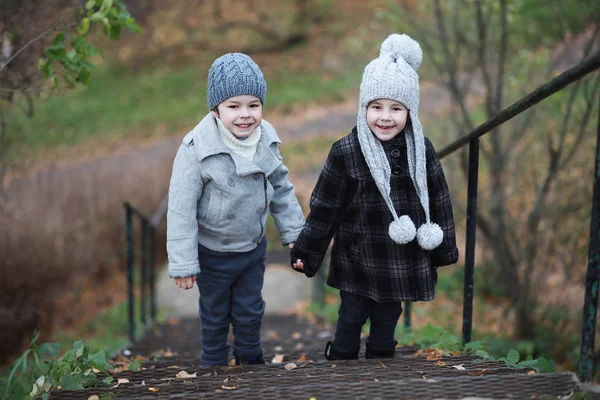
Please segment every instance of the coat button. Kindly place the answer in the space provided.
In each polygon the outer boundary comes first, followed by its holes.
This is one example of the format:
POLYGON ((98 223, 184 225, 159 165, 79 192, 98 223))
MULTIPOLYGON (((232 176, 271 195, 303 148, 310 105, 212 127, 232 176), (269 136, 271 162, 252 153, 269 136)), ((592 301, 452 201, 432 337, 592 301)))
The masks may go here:
POLYGON ((227 215, 227 219, 232 220, 236 219, 235 218, 235 214, 232 213, 227 215))
POLYGON ((259 180, 261 179, 261 175, 260 173, 256 173, 253 175, 253 179, 255 180, 259 180))
POLYGON ((256 209, 256 213, 258 214, 262 214, 264 210, 264 208, 263 207, 259 207, 256 209))
POLYGON ((391 156, 394 158, 399 158, 401 154, 400 150, 396 148, 394 148, 391 152, 391 156))
POLYGON ((231 240, 229 239, 224 239, 223 241, 222 239, 222 244, 224 245, 228 245, 231 244, 231 240))
POLYGON ((399 175, 401 174, 403 170, 401 166, 397 165, 392 168, 392 173, 395 175, 399 175))
POLYGON ((235 186, 235 182, 233 178, 231 177, 229 177, 228 180, 228 185, 233 186, 235 186))

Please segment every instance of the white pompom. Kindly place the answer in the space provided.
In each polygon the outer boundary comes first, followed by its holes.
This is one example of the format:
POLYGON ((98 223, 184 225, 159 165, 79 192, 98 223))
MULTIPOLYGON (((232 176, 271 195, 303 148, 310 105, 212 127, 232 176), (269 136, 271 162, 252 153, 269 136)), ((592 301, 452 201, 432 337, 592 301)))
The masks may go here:
POLYGON ((389 235, 396 243, 403 244, 407 244, 415 238, 416 232, 416 228, 412 220, 406 215, 402 215, 398 220, 394 220, 389 226, 389 235))
POLYGON ((417 233, 417 240, 421 248, 428 250, 432 250, 439 246, 442 242, 443 238, 443 232, 439 225, 431 222, 423 224, 418 230, 417 233))
POLYGON ((391 34, 382 44, 380 50, 380 57, 390 57, 395 58, 402 57, 416 72, 419 68, 422 61, 422 51, 420 46, 417 41, 405 34, 391 34))

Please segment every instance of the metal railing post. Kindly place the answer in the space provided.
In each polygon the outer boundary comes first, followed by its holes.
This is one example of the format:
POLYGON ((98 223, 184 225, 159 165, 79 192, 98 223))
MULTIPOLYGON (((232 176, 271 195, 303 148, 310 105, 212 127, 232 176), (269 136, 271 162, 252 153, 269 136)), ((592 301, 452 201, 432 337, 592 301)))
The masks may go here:
POLYGON ((583 322, 581 338, 581 344, 578 371, 580 380, 588 382, 592 380, 593 374, 593 360, 598 304, 600 269, 600 100, 599 102, 597 142, 595 161, 595 168, 593 190, 589 243, 585 298, 583 309, 583 322))
POLYGON ((146 322, 146 314, 147 306, 146 295, 148 268, 148 220, 140 216, 142 233, 141 248, 141 272, 140 281, 141 303, 141 321, 144 325, 146 322))
POLYGON ((466 227, 466 239, 464 280, 463 317, 462 332, 463 340, 463 344, 470 343, 472 336, 473 302, 474 276, 475 251, 476 235, 476 218, 477 202, 478 180, 479 154, 479 138, 471 141, 469 145, 468 186, 467 214, 466 227))
POLYGON ((132 343, 135 336, 135 314, 134 305, 133 284, 134 286, 133 273, 134 250, 133 241, 133 211, 131 207, 127 202, 124 205, 126 213, 126 251, 127 273, 128 312, 129 328, 129 338, 132 343))
POLYGON ((156 322, 156 306, 155 283, 155 233, 155 229, 154 225, 150 224, 149 227, 149 254, 150 292, 150 315, 152 322, 156 322))

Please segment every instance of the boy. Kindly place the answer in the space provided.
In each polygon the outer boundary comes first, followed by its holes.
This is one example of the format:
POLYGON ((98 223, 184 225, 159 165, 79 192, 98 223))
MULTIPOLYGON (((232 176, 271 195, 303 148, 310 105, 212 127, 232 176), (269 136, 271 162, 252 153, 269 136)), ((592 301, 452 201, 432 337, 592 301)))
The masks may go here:
POLYGON ((266 241, 265 237, 267 218, 270 212, 280 233, 282 244, 292 246, 304 226, 304 217, 295 195, 294 186, 288 181, 288 173, 278 149, 281 142, 272 126, 261 117, 266 94, 266 84, 261 71, 251 58, 244 54, 234 53, 222 56, 212 64, 208 77, 208 101, 210 112, 190 133, 185 136, 174 161, 169 191, 169 201, 167 219, 167 248, 169 263, 169 275, 181 289, 188 290, 198 281, 202 344, 201 358, 203 366, 227 365, 229 353, 228 332, 232 323, 234 336, 233 349, 236 364, 264 364, 260 333, 265 304, 261 294, 265 269, 266 241))

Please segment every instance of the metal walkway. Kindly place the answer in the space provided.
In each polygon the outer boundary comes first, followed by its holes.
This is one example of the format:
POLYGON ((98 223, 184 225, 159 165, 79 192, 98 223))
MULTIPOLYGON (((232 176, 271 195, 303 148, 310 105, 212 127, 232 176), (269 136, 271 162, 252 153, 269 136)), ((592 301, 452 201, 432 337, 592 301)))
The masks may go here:
POLYGON ((281 362, 258 366, 235 366, 212 368, 201 368, 199 358, 199 319, 176 319, 154 327, 130 349, 132 353, 129 357, 144 356, 142 371, 121 371, 116 378, 129 380, 115 387, 86 389, 77 391, 53 391, 50 399, 89 399, 95 395, 100 399, 200 398, 205 399, 371 399, 462 399, 466 398, 511 399, 569 398, 582 389, 578 380, 573 373, 541 374, 532 369, 514 369, 499 361, 486 361, 474 356, 437 357, 433 354, 416 355, 417 348, 398 348, 394 359, 372 360, 361 359, 352 361, 327 361, 323 354, 324 345, 334 332, 329 325, 316 321, 308 321, 292 315, 266 317, 263 326, 263 344, 265 360, 270 361, 277 355, 283 355, 281 362))

